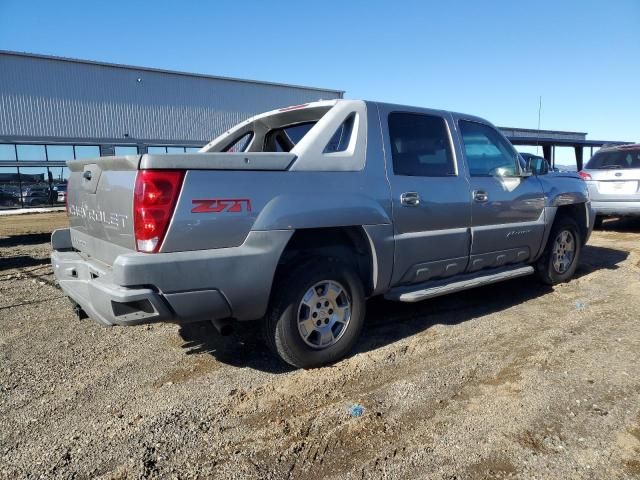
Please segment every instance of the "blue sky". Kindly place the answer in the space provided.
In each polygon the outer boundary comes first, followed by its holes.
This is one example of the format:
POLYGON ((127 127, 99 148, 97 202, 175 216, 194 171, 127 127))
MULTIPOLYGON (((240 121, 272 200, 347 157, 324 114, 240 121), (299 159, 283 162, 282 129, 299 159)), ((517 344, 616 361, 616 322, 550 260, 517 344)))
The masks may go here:
POLYGON ((113 0, 105 2, 74 1, 0 0, 0 48, 202 73, 343 89, 349 98, 361 98, 456 110, 480 115, 499 125, 536 128, 539 96, 543 96, 542 128, 590 132, 588 138, 640 141, 640 0, 420 1, 228 1, 141 2, 113 0))

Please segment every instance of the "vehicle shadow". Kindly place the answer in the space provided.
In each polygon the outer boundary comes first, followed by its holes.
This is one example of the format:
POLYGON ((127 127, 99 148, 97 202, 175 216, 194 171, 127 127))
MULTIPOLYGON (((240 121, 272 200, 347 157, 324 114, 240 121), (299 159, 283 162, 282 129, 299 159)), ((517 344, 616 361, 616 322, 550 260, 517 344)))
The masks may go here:
POLYGON ((2 249, 8 249, 13 247, 31 246, 50 242, 51 233, 36 233, 32 234, 23 234, 0 237, 0 272, 7 270, 41 266, 50 263, 49 257, 40 258, 27 255, 7 255, 7 251, 2 249))
MULTIPOLYGON (((532 275, 466 291, 461 294, 452 294, 416 303, 404 303, 388 301, 379 296, 367 302, 366 324, 361 337, 352 355, 377 349, 425 330, 435 325, 454 325, 513 307, 553 291, 551 287, 541 284, 532 275)), ((199 354, 210 354, 223 363, 244 368, 251 368, 277 374, 294 370, 270 354, 260 337, 259 322, 247 322, 239 325, 231 336, 222 338, 208 321, 181 326, 179 334, 185 341, 183 347, 188 355, 199 354)), ((602 269, 617 269, 619 264, 627 258, 628 252, 621 250, 587 245, 584 250, 582 260, 576 272, 576 279, 602 269)))
POLYGON ((51 232, 45 233, 23 234, 8 236, 0 238, 0 248, 5 248, 19 246, 27 246, 50 242, 51 236, 51 232))
POLYGON ((42 258, 38 258, 26 255, 16 255, 18 256, 4 257, 0 257, 0 272, 11 269, 22 268, 45 265, 50 263, 50 259, 48 257, 42 258))
POLYGON ((605 219, 602 224, 596 231, 608 231, 624 233, 640 233, 640 218, 636 217, 623 217, 617 218, 605 219))
POLYGON ((206 321, 181 325, 178 333, 185 342, 182 346, 188 355, 209 354, 222 363, 242 368, 250 368, 271 373, 279 374, 292 371, 294 368, 284 363, 271 354, 261 339, 259 322, 244 322, 236 326, 233 334, 229 336, 221 336, 210 322, 206 321))

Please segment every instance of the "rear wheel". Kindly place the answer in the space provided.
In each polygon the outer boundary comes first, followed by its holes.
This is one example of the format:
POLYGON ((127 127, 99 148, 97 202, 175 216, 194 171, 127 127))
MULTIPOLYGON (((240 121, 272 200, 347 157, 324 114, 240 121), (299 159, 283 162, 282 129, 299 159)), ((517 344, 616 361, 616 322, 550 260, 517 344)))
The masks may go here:
POLYGON ((296 367, 305 368, 313 368, 335 362, 349 353, 358 339, 364 321, 365 301, 363 286, 353 267, 334 258, 314 258, 287 271, 275 284, 270 307, 263 325, 265 340, 270 349, 286 362, 296 367))
POLYGON ((542 282, 549 285, 553 285, 568 281, 574 274, 578 264, 583 242, 577 223, 569 216, 562 215, 555 220, 545 250, 536 267, 538 275, 542 282))

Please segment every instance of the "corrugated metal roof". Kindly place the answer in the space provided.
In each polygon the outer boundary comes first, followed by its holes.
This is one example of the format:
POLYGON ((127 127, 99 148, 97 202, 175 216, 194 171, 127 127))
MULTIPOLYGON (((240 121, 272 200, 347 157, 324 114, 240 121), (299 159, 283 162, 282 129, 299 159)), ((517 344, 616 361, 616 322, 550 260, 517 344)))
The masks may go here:
POLYGON ((218 135, 231 126, 255 114, 283 106, 323 99, 341 98, 343 92, 339 91, 177 72, 47 56, 0 51, 0 137, 121 139, 146 141, 151 140, 205 142, 218 135))
POLYGON ((136 66, 107 62, 50 55, 38 54, 27 52, 20 52, 4 50, 0 49, 0 55, 10 55, 29 58, 54 60, 73 63, 104 66, 141 71, 146 71, 177 75, 182 75, 192 77, 198 77, 219 80, 224 80, 265 85, 281 86, 291 88, 296 88, 304 90, 316 90, 322 92, 330 92, 342 96, 346 91, 340 90, 317 87, 304 86, 300 85, 266 81, 246 79, 231 77, 180 71, 141 66, 136 66))

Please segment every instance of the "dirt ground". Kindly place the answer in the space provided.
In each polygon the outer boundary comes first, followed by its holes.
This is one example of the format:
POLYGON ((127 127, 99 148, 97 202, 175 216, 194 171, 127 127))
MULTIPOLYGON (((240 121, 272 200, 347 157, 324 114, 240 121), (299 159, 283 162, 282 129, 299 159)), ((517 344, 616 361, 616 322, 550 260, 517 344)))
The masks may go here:
POLYGON ((530 277, 408 306, 375 299, 369 302, 366 329, 354 355, 334 366, 311 371, 291 370, 267 354, 253 325, 228 338, 220 338, 208 324, 104 328, 88 320, 77 321, 69 304, 55 284, 48 261, 48 232, 65 224, 64 213, 0 218, 0 478, 426 478, 445 479, 512 478, 587 479, 640 478, 640 221, 612 221, 593 234, 574 280, 552 289, 540 285, 530 277))

